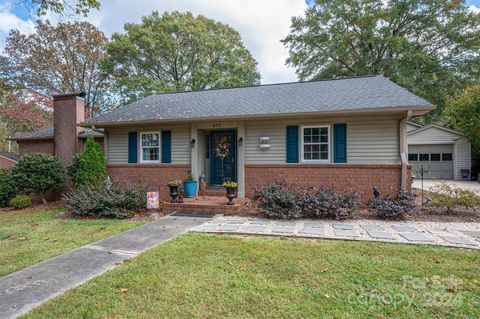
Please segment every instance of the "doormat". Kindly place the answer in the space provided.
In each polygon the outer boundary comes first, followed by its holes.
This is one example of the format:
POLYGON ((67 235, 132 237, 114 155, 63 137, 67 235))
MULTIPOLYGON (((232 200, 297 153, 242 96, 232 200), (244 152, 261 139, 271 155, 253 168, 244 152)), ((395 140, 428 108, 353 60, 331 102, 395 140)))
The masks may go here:
POLYGON ((215 216, 216 215, 212 213, 200 212, 176 212, 172 214, 171 215, 171 216, 180 217, 194 217, 207 218, 211 218, 215 216))

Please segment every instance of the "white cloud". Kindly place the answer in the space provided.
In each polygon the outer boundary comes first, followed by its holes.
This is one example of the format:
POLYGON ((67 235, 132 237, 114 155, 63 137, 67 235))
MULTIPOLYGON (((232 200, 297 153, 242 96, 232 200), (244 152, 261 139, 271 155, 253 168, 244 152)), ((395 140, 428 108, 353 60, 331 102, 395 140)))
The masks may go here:
POLYGON ((8 3, 0 4, 0 51, 4 49, 5 41, 11 29, 19 29, 22 33, 29 34, 34 32, 34 22, 30 20, 23 20, 21 19, 11 12, 11 5, 8 3))
POLYGON ((480 8, 474 5, 470 5, 469 8, 469 10, 475 13, 480 13, 480 8))
MULTIPOLYGON (((291 17, 303 14, 307 6, 304 0, 136 0, 110 0, 102 2, 101 11, 91 11, 87 20, 98 26, 109 36, 114 32, 123 32, 123 23, 132 22, 137 23, 141 21, 141 17, 149 14, 155 10, 160 12, 173 10, 182 11, 189 11, 197 15, 201 14, 205 16, 228 24, 239 31, 246 46, 257 60, 263 83, 271 83, 293 81, 297 80, 294 70, 285 65, 285 61, 288 56, 288 52, 280 42, 289 32, 291 17)), ((33 32, 33 22, 20 20, 8 11, 6 11, 11 21, 7 22, 0 16, 0 30, 12 28, 16 28, 26 32, 33 32)), ((54 15, 48 14, 46 18, 53 22, 59 21, 54 15)), ((4 38, 0 38, 0 48, 4 41, 4 38)))

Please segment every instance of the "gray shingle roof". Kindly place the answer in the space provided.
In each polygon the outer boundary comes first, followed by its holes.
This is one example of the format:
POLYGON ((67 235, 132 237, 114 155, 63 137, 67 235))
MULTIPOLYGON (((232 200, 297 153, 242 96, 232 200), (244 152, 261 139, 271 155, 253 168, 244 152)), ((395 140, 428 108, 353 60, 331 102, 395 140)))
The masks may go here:
POLYGON ((279 84, 264 85, 245 87, 173 93, 156 94, 88 120, 85 124, 116 123, 114 122, 171 120, 252 116, 298 113, 306 113, 365 110, 383 108, 412 108, 429 110, 432 104, 402 88, 383 76, 365 76, 351 78, 279 84))
MULTIPOLYGON (((53 139, 54 133, 53 126, 48 128, 40 129, 36 131, 30 132, 17 132, 13 138, 9 138, 12 140, 19 140, 42 139, 53 139)), ((87 128, 78 133, 78 138, 87 138, 90 134, 94 137, 103 137, 102 133, 87 128)))

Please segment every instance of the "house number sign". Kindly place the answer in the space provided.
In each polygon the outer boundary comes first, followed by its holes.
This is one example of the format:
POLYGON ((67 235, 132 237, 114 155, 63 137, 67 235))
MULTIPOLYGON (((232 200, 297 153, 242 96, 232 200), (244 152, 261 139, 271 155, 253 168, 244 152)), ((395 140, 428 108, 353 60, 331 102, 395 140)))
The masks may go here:
POLYGON ((212 124, 212 127, 215 128, 220 128, 221 127, 221 123, 220 122, 216 122, 212 124))

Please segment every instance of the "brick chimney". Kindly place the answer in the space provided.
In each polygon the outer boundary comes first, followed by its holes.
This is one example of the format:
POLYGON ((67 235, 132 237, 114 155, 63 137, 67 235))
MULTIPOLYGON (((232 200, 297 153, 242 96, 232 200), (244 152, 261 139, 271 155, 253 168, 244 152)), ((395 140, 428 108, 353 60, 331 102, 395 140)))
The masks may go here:
POLYGON ((78 134, 82 129, 76 125, 85 120, 85 105, 84 98, 85 94, 83 93, 73 93, 69 94, 53 95, 54 130, 54 145, 55 155, 59 157, 64 164, 70 164, 74 154, 80 151, 80 147, 78 138, 78 134))

